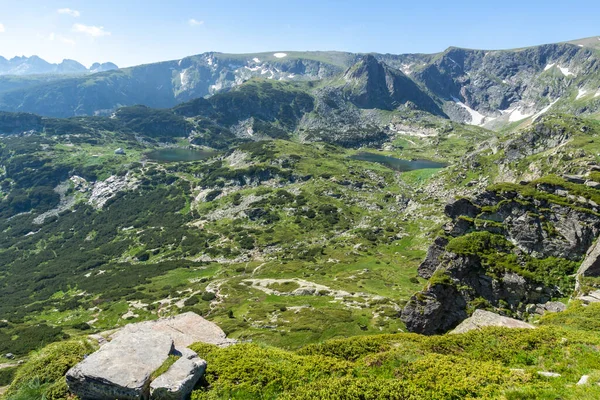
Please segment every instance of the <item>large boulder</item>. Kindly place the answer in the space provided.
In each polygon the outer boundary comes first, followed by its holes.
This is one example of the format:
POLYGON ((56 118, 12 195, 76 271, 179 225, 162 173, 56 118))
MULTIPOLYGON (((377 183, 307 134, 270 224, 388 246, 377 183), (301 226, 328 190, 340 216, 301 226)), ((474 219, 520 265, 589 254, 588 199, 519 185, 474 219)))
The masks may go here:
POLYGON ((173 350, 173 339, 165 332, 156 331, 146 333, 142 335, 120 335, 75 366, 68 371, 66 377, 67 383, 71 391, 83 400, 146 399, 151 375, 163 364, 173 350))
POLYGON ((222 329, 215 324, 192 312, 187 312, 173 317, 165 318, 154 321, 149 321, 127 325, 112 335, 113 339, 124 335, 127 336, 156 332, 161 332, 169 335, 172 339, 176 348, 179 349, 187 347, 192 344, 198 342, 213 344, 219 346, 227 346, 235 342, 235 340, 228 339, 222 329))
POLYGON ((451 333, 456 334, 464 333, 473 330, 479 330, 485 327, 502 327, 509 328, 532 329, 536 328, 532 325, 519 320, 507 317, 488 311, 477 309, 472 316, 460 323, 451 333))
POLYGON ((197 354, 191 350, 184 348, 181 352, 181 356, 168 370, 153 381, 150 385, 151 400, 183 400, 187 398, 196 384, 203 375, 207 365, 206 361, 199 358, 197 354))
POLYGON ((200 342, 223 346, 233 343, 218 326, 193 313, 189 312, 174 317, 132 324, 126 326, 110 336, 110 341, 67 372, 66 380, 71 391, 83 400, 149 399, 152 392, 155 399, 185 399, 203 374, 207 363, 200 359, 197 354, 186 348, 193 343, 200 342), (181 356, 167 371, 151 382, 152 374, 160 368, 171 354, 181 356))

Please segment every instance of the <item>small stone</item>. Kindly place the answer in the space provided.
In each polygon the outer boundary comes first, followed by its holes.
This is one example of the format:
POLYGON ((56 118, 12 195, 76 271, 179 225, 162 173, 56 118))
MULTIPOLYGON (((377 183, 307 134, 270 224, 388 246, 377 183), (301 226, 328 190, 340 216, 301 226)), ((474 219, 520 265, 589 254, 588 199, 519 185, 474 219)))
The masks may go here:
POLYGON ((115 155, 124 155, 126 154, 123 148, 117 148, 114 152, 115 155))
POLYGON ((537 374, 545 377, 556 378, 561 377, 561 375, 557 373, 542 371, 538 371, 537 374))
POLYGON ((581 184, 585 183, 585 178, 581 175, 563 175, 563 178, 568 181, 574 183, 581 184))
POLYGON ((589 379, 589 375, 583 375, 578 382, 577 385, 586 385, 588 383, 589 379))
POLYGON ((586 181, 585 184, 586 186, 597 189, 598 188, 600 188, 600 184, 599 182, 591 181, 586 181))
POLYGON ((14 354, 10 353, 7 353, 5 356, 5 358, 10 359, 11 359, 11 360, 15 358, 14 354))

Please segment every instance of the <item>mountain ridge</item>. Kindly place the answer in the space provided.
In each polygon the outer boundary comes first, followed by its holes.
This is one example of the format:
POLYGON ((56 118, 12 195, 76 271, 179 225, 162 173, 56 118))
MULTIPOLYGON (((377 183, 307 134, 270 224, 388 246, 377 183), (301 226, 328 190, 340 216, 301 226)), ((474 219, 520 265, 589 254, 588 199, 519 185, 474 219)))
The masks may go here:
POLYGON ((36 55, 28 57, 26 56, 16 56, 8 59, 0 55, 0 76, 5 75, 17 75, 17 76, 54 74, 59 75, 72 75, 94 73, 118 69, 116 64, 109 62, 102 63, 96 62, 88 69, 83 65, 75 60, 69 59, 64 59, 59 63, 50 63, 36 55))

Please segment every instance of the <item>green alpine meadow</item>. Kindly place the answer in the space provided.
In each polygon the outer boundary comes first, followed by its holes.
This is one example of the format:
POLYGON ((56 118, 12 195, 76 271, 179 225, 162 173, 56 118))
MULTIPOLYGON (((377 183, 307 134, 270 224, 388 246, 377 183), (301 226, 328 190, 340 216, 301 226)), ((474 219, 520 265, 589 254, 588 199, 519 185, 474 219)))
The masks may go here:
MULTIPOLYGON (((229 399, 422 400, 498 399, 590 400, 600 397, 600 37, 496 50, 449 47, 444 51, 399 53, 356 51, 207 52, 168 61, 131 63, 134 50, 123 52, 125 25, 87 25, 98 10, 114 16, 122 5, 112 2, 65 9, 65 4, 19 10, 25 21, 51 23, 54 31, 28 38, 0 14, 0 80, 0 400, 206 400, 229 399), (47 56, 10 56, 15 42, 27 53, 36 40, 57 54, 81 54, 83 62, 47 56), (110 42, 117 62, 98 62, 110 42)), ((177 1, 197 15, 179 16, 177 28, 195 33, 169 42, 180 51, 187 42, 213 40, 216 48, 231 49, 211 36, 212 22, 187 1, 177 1)), ((181 11, 149 3, 143 15, 161 10, 165 22, 181 11)), ((136 36, 141 54, 148 51, 146 39, 136 36)), ((229 21, 241 44, 252 50, 245 39, 229 21)), ((155 40, 158 59, 169 52, 155 40)), ((125 15, 123 20, 138 23, 144 16, 125 15)), ((350 0, 349 10, 366 10, 350 0)))

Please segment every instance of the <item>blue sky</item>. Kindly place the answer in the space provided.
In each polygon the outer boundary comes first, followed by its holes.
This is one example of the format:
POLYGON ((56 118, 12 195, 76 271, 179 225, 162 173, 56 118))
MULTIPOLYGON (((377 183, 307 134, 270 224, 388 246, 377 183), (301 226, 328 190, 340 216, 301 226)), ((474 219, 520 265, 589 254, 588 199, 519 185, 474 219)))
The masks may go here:
POLYGON ((383 1, 267 0, 243 1, 143 0, 64 1, 46 0, 0 0, 0 55, 7 57, 36 54, 49 61, 58 62, 65 58, 75 59, 89 66, 93 62, 114 61, 119 67, 179 58, 208 51, 239 53, 284 50, 336 50, 358 52, 404 53, 413 52, 438 52, 450 46, 491 49, 512 48, 600 35, 600 1, 532 0, 493 2, 488 0, 472 1, 410 0, 383 1))

